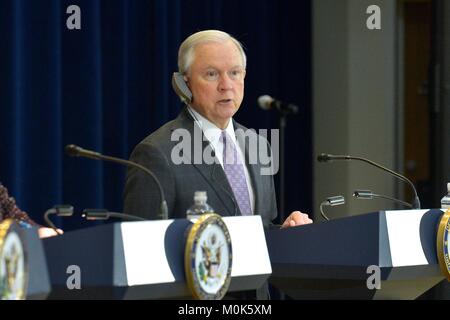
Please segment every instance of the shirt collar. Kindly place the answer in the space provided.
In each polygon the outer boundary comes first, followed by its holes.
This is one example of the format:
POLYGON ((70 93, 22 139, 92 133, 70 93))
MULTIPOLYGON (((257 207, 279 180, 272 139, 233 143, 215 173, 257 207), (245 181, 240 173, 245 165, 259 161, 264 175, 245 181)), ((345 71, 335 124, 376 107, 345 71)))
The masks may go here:
MULTIPOLYGON (((223 130, 219 128, 214 124, 210 121, 204 117, 193 108, 189 106, 189 111, 191 111, 194 116, 194 120, 196 117, 203 132, 205 136, 213 145, 215 147, 218 145, 222 131, 223 130)), ((235 144, 236 144, 236 140, 233 122, 233 120, 231 117, 228 126, 224 129, 235 144)))

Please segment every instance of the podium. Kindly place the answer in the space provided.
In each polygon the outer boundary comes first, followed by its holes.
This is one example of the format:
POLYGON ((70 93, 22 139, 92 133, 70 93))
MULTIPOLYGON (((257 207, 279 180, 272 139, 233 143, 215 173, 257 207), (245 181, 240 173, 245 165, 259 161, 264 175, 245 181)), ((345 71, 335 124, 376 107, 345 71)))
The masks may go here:
POLYGON ((433 210, 414 210, 382 211, 280 230, 266 230, 266 238, 273 271, 269 282, 294 299, 415 299, 445 278, 440 272, 436 249, 437 228, 443 212, 434 208, 433 210), (380 271, 380 289, 368 289, 367 281, 374 271, 366 269, 370 266, 378 266, 380 271))
POLYGON ((46 258, 42 242, 39 238, 38 233, 36 228, 32 228, 28 229, 22 229, 21 231, 25 248, 28 258, 28 280, 26 296, 26 300, 39 300, 46 299, 50 292, 50 283, 47 266, 46 258))
MULTIPOLYGON (((186 232, 193 223, 188 220, 181 219, 177 220, 167 220, 112 223, 68 232, 60 236, 44 240, 52 289, 49 299, 167 299, 190 298, 191 294, 186 284, 184 272, 184 253, 186 242, 186 232), (70 284, 79 275, 79 289, 70 284)), ((232 243, 233 257, 231 279, 229 292, 255 289, 261 287, 271 274, 271 267, 262 222, 260 216, 247 216, 243 217, 224 217, 223 219, 229 231, 232 243)))

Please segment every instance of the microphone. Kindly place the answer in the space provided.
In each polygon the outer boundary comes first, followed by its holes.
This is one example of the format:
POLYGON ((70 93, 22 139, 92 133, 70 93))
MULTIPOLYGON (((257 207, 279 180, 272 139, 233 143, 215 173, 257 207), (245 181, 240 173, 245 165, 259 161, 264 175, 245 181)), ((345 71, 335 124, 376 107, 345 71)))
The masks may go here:
POLYGON ((278 110, 280 112, 284 114, 297 114, 298 112, 299 107, 293 104, 287 104, 279 100, 277 100, 268 95, 263 95, 258 98, 258 104, 261 108, 265 110, 269 110, 274 108, 278 110))
POLYGON ((414 193, 414 198, 412 206, 415 209, 421 209, 420 201, 418 196, 417 191, 413 183, 409 179, 404 176, 373 161, 360 157, 356 157, 348 155, 334 155, 322 153, 316 158, 320 162, 328 162, 336 160, 356 160, 364 162, 369 164, 389 173, 399 179, 409 184, 414 193))
POLYGON ((69 217, 73 215, 73 210, 74 210, 73 206, 69 205, 57 205, 52 208, 48 209, 44 214, 44 219, 49 227, 53 229, 57 234, 61 234, 54 224, 50 219, 49 216, 54 214, 60 217, 69 217))
POLYGON ((413 207, 411 204, 401 200, 391 197, 383 195, 376 194, 369 190, 355 190, 353 194, 353 196, 357 199, 367 199, 380 198, 390 200, 399 203, 412 209, 413 207))
POLYGON ((161 185, 159 181, 156 177, 150 170, 139 164, 131 161, 109 156, 103 155, 97 152, 92 151, 84 149, 76 145, 70 144, 65 147, 65 151, 66 155, 74 157, 83 157, 92 159, 97 160, 102 160, 122 164, 130 167, 134 167, 139 169, 143 171, 150 176, 154 180, 158 187, 161 199, 160 213, 161 219, 165 220, 168 219, 168 210, 167 203, 165 199, 163 190, 161 185))
POLYGON ((345 198, 342 196, 331 196, 333 197, 329 197, 324 201, 320 204, 320 211, 323 218, 328 221, 330 220, 325 214, 323 210, 323 206, 335 206, 345 204, 345 198))
POLYGON ((85 209, 84 211, 83 209, 82 217, 83 217, 88 220, 107 220, 110 218, 118 218, 123 220, 136 221, 147 221, 146 219, 136 216, 115 212, 111 212, 106 209, 85 209))

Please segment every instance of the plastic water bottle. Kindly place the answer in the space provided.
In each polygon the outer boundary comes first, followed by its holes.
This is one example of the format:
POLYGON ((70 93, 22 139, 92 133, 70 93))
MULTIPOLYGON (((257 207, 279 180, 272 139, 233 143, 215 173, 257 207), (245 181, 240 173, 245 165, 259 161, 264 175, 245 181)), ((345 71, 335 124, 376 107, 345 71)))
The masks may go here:
POLYGON ((210 206, 207 203, 207 192, 205 191, 196 191, 194 195, 194 204, 188 209, 186 213, 187 219, 198 219, 200 215, 202 215, 208 213, 213 213, 214 209, 210 206))
POLYGON ((447 184, 447 195, 444 196, 441 200, 441 208, 444 209, 450 209, 450 182, 448 183, 447 184))

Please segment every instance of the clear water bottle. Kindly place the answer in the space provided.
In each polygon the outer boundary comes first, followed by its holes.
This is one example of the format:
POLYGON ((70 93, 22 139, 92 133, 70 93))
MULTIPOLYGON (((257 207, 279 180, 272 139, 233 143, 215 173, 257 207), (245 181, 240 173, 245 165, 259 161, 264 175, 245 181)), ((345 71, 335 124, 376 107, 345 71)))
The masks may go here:
POLYGON ((213 213, 214 209, 210 206, 207 203, 207 192, 205 191, 196 191, 194 195, 194 204, 188 209, 186 213, 187 219, 198 219, 200 215, 202 215, 208 213, 213 213))
POLYGON ((447 183, 447 195, 444 196, 441 200, 441 208, 444 209, 450 209, 450 183, 447 183))

